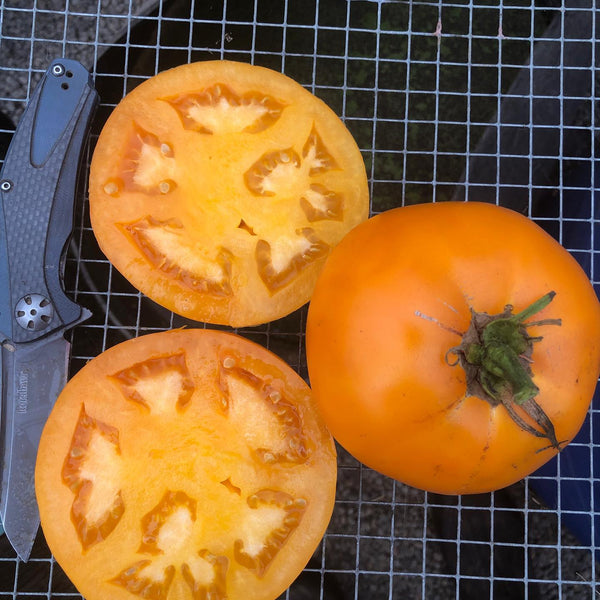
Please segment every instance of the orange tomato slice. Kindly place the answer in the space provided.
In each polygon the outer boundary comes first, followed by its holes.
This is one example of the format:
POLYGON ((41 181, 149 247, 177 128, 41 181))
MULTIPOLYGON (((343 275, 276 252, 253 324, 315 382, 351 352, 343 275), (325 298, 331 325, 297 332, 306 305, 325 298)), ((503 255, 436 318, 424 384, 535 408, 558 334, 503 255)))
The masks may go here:
POLYGON ((60 396, 43 431, 36 468, 36 489, 43 530, 50 549, 69 578, 87 600, 113 599, 186 600, 209 598, 216 600, 273 600, 291 584, 312 556, 332 515, 336 482, 336 456, 332 438, 317 415, 308 386, 290 367, 263 347, 231 333, 197 329, 154 333, 119 344, 92 360, 72 378, 60 396))
POLYGON ((138 86, 121 101, 105 124, 94 151, 90 176, 90 209, 92 225, 100 247, 111 262, 138 289, 166 308, 194 320, 233 326, 257 325, 285 316, 309 301, 317 276, 330 251, 350 229, 367 218, 369 197, 365 167, 358 145, 344 124, 326 104, 287 76, 265 68, 229 61, 211 61, 188 64, 165 71, 138 86))

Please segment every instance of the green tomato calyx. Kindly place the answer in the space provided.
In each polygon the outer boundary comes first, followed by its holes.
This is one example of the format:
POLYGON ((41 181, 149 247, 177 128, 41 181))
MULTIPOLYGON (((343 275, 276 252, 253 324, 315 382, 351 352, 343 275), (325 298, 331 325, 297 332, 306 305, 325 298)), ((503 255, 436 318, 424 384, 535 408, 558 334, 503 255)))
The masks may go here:
POLYGON ((461 364, 467 376, 467 394, 482 398, 494 406, 503 405, 517 425, 533 435, 547 439, 550 447, 560 450, 563 443, 557 440, 553 424, 536 400, 540 390, 533 381, 532 358, 534 343, 539 343, 544 338, 530 336, 527 329, 533 326, 561 325, 561 319, 528 320, 548 306, 556 295, 552 290, 515 315, 511 305, 507 305, 502 313, 494 315, 472 311, 471 325, 463 337, 460 345, 450 349, 447 356, 454 355, 457 359, 452 365, 461 364))

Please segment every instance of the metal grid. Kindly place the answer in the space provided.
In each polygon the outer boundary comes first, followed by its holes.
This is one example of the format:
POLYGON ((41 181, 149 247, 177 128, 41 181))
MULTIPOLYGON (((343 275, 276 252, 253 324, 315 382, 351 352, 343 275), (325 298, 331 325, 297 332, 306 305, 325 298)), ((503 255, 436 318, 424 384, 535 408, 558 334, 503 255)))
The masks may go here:
MULTIPOLYGON (((285 72, 327 102, 348 125, 363 152, 369 173, 373 214, 404 203, 462 198, 491 200, 521 211, 536 220, 573 253, 598 288, 600 275, 597 241, 600 179, 597 158, 599 23, 592 0, 477 0, 286 0, 177 0, 161 2, 89 0, 0 0, 0 146, 2 154, 37 79, 56 55, 79 59, 92 71, 102 100, 92 136, 92 145, 106 117, 125 92, 160 70, 193 60, 224 58, 251 62, 285 72)), ((340 448, 337 502, 328 532, 308 567, 282 598, 338 600, 429 599, 592 599, 599 596, 600 510, 600 398, 596 398, 579 437, 558 458, 526 480, 497 493, 450 498, 413 489, 366 469, 340 448)), ((72 372, 101 351, 127 338, 188 323, 140 295, 111 266, 97 248, 89 222, 83 189, 74 239, 66 266, 67 290, 93 311, 93 318, 73 332, 72 372)), ((39 535, 29 563, 19 562, 4 537, 0 541, 0 598, 80 598, 39 535)), ((266 346, 307 377, 303 338, 305 307, 283 320, 238 332, 266 346)))

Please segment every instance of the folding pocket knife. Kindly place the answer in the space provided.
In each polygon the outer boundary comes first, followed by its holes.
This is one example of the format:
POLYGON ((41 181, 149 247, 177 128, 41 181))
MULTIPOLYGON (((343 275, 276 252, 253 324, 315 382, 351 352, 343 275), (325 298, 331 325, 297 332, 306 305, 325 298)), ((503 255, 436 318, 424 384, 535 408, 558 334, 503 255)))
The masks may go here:
POLYGON ((56 398, 66 383, 70 345, 64 336, 66 330, 86 320, 92 313, 74 302, 65 294, 62 283, 65 251, 72 233, 74 205, 82 153, 98 98, 89 72, 78 62, 62 58, 53 61, 35 89, 12 138, 0 175, 0 341, 1 379, 0 448, 1 458, 0 518, 9 541, 22 560, 28 560, 39 526, 39 516, 34 487, 34 475, 37 450, 42 430, 56 398))

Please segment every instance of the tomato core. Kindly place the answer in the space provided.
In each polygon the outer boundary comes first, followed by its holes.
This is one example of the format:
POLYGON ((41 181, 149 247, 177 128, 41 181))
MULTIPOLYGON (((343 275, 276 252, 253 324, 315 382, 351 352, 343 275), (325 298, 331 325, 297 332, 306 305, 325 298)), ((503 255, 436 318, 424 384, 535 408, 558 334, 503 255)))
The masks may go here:
POLYGON ((447 356, 454 355, 458 358, 452 365, 462 365, 467 377, 467 393, 486 400, 493 406, 503 404, 511 417, 521 428, 538 437, 547 438, 551 447, 560 450, 553 423, 535 400, 540 390, 533 380, 532 363, 533 343, 543 341, 543 336, 533 337, 528 334, 527 328, 533 325, 561 325, 561 319, 551 319, 525 322, 531 317, 545 308, 555 296, 555 292, 549 292, 517 314, 513 314, 511 305, 507 305, 502 313, 494 315, 472 311, 471 323, 459 346, 450 349, 447 356))

